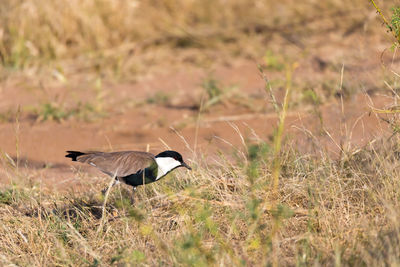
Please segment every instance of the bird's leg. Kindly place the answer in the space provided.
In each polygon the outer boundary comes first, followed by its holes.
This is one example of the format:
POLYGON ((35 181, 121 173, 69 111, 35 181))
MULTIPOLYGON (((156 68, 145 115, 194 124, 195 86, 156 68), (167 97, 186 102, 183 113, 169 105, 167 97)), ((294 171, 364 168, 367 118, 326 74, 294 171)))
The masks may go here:
POLYGON ((135 202, 135 197, 137 189, 135 185, 132 190, 132 192, 131 203, 134 204, 135 202))
MULTIPOLYGON (((120 182, 116 177, 115 179, 111 186, 110 185, 111 188, 116 185, 120 183, 120 182)), ((106 192, 107 192, 108 188, 109 187, 107 187, 105 188, 101 191, 104 196, 106 192)))

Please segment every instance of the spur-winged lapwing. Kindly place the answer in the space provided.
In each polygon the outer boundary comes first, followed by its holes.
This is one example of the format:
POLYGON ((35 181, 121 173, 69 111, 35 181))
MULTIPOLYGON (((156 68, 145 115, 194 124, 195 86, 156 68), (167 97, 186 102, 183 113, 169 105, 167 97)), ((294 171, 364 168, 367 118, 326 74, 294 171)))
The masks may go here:
POLYGON ((133 151, 109 152, 90 152, 68 151, 66 157, 70 158, 74 161, 90 164, 110 176, 115 178, 114 185, 120 181, 132 186, 135 188, 140 185, 151 183, 156 181, 163 177, 173 170, 179 167, 184 167, 190 170, 192 169, 183 161, 182 157, 178 152, 167 150, 155 156, 152 154, 147 152, 133 151))

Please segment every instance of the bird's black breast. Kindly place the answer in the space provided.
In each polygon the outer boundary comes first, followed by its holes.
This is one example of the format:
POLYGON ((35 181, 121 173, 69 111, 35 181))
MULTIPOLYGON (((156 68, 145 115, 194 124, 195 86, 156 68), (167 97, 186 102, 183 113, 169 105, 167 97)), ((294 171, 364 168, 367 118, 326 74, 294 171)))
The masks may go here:
POLYGON ((145 171, 141 170, 134 174, 129 175, 124 177, 118 177, 119 179, 127 184, 135 187, 140 185, 147 184, 151 183, 156 181, 157 173, 157 168, 146 168, 145 171))

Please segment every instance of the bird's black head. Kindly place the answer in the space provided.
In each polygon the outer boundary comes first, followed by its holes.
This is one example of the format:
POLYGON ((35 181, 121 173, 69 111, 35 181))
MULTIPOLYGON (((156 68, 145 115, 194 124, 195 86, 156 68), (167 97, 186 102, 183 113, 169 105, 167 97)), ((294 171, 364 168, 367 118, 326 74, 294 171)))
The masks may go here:
POLYGON ((161 157, 167 158, 171 158, 175 159, 175 160, 180 162, 182 167, 185 167, 191 170, 191 167, 189 166, 184 162, 182 157, 181 154, 175 151, 169 150, 162 152, 155 156, 157 158, 163 158, 161 157))

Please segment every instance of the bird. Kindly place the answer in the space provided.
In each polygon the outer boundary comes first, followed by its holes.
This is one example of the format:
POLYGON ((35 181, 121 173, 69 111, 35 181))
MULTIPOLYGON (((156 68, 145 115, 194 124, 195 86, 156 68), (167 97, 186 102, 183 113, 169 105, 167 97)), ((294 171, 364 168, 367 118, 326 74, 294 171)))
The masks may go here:
POLYGON ((133 187, 135 192, 137 186, 155 182, 162 178, 175 169, 180 167, 184 167, 190 170, 193 169, 185 163, 180 153, 172 150, 167 150, 155 155, 147 152, 137 151, 102 152, 96 151, 83 152, 79 151, 66 151, 67 153, 65 157, 70 158, 74 161, 91 165, 114 179, 114 182, 110 185, 112 187, 120 182, 122 182, 133 187))

